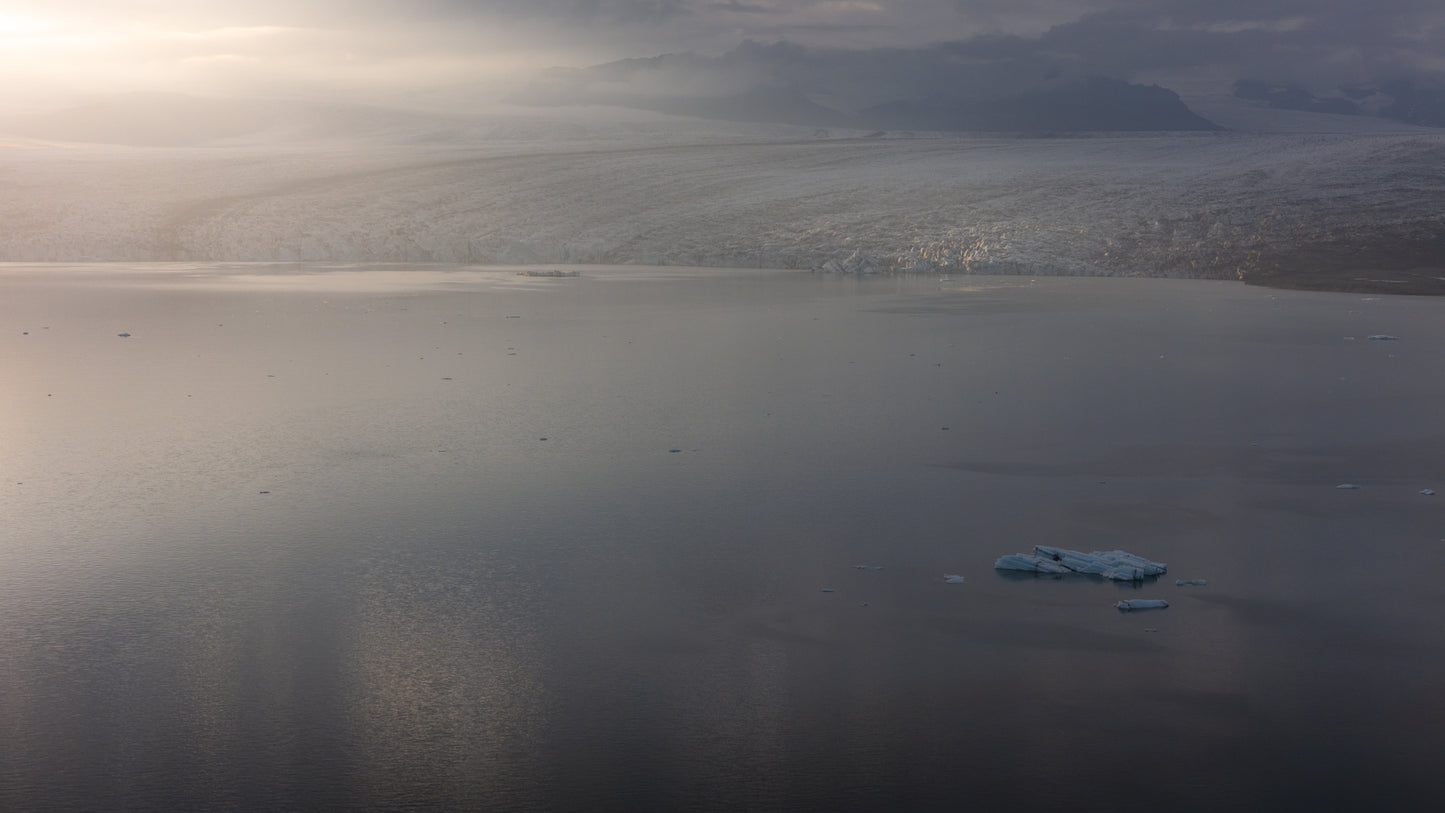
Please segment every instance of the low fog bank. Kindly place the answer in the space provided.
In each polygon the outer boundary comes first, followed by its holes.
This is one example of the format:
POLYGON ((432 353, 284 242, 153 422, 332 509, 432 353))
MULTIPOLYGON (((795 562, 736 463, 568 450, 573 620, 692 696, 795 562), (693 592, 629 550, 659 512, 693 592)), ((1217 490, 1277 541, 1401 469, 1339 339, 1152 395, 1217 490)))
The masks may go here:
POLYGON ((683 114, 713 119, 869 129, 1027 133, 1119 131, 1217 130, 1219 126, 1193 113, 1174 91, 1160 86, 1139 84, 1050 60, 981 58, 977 44, 953 43, 930 48, 853 50, 811 49, 787 42, 765 45, 749 41, 718 57, 686 53, 617 61, 587 68, 551 70, 526 83, 508 97, 519 104, 544 105, 594 104, 683 114))
MULTIPOLYGON (((1013 138, 721 122, 593 107, 453 117, 375 109, 313 108, 309 119, 261 104, 199 125, 179 144, 166 144, 142 128, 121 146, 43 140, 38 132, 1 134, 0 261, 275 261, 630 264, 799 268, 845 273, 904 272, 1272 279, 1301 276, 1382 279, 1397 272, 1439 286, 1445 219, 1437 205, 1445 191, 1445 134, 1423 128, 1366 126, 1363 118, 1283 111, 1321 123, 1313 132, 1107 133, 1085 137, 1013 138)), ((1260 112, 1234 99, 1240 121, 1260 112)))

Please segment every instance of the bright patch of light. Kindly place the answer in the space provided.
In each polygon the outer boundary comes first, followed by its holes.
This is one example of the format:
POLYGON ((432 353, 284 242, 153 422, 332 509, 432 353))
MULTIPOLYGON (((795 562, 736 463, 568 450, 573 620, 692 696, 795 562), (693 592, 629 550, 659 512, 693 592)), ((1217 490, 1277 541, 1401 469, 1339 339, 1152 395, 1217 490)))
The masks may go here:
POLYGON ((56 27, 55 22, 17 15, 10 13, 0 12, 0 37, 28 36, 48 32, 56 27))
POLYGON ((1181 24, 1168 21, 1159 27, 1163 30, 1188 30, 1219 34, 1231 34, 1249 31, 1279 33, 1285 33, 1297 31, 1305 27, 1309 21, 1306 17, 1293 17, 1289 18, 1250 20, 1230 20, 1201 24, 1181 24))
POLYGON ((825 0, 816 6, 828 12, 845 12, 849 11, 880 12, 884 9, 876 3, 860 0, 825 0))
POLYGON ((283 26, 232 26, 194 31, 168 30, 155 28, 148 26, 137 26, 132 29, 137 35, 184 41, 217 41, 258 39, 296 33, 302 30, 283 26))

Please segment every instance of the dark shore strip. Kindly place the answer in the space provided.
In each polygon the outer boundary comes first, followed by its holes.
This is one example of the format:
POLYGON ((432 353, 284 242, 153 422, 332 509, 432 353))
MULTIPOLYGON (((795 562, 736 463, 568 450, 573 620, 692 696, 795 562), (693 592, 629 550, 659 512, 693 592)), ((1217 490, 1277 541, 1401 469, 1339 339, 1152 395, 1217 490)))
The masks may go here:
POLYGON ((1411 234, 1382 233, 1368 236, 1352 235, 1307 244, 1298 241, 1290 248, 1264 252, 1238 274, 1246 284, 1289 289, 1379 294, 1445 295, 1445 234, 1438 233, 1435 228, 1425 228, 1411 234))
POLYGON ((1240 277, 1245 284, 1284 289, 1371 294, 1391 294, 1445 296, 1445 264, 1441 267, 1398 270, 1348 268, 1312 268, 1307 270, 1254 272, 1244 274, 1240 277))

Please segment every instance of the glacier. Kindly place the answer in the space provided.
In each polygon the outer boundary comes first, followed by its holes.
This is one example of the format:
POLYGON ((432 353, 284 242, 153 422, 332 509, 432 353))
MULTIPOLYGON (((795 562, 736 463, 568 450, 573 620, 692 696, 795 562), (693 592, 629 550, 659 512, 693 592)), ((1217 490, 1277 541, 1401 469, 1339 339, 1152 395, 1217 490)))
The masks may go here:
POLYGON ((227 142, 195 147, 148 148, 48 142, 0 137, 0 261, 387 262, 494 265, 571 264, 757 267, 853 274, 898 273, 1137 276, 1232 278, 1302 264, 1368 265, 1379 258, 1407 265, 1432 251, 1445 219, 1436 203, 1445 196, 1445 135, 1438 131, 1147 133, 1028 139, 894 131, 877 137, 782 126, 704 128, 681 120, 599 121, 558 116, 503 119, 446 136, 388 131, 386 138, 227 142))

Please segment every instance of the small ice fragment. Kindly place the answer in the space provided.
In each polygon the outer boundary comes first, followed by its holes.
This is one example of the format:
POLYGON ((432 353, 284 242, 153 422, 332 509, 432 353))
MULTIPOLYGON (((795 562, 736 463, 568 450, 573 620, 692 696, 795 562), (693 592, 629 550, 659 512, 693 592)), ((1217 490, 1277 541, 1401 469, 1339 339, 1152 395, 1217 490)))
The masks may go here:
POLYGON ((1399 341, 1400 337, 1382 334, 1378 334, 1376 335, 1372 335, 1366 338, 1372 341, 1399 341))
POLYGON ((1143 628, 1145 632, 1158 632, 1157 628, 1152 627, 1143 628))
POLYGON ((1348 490, 1355 490, 1360 488, 1358 484, 1344 483, 1336 486, 1337 489, 1348 490))
POLYGON ((883 568, 883 566, 872 566, 863 564, 854 565, 855 569, 864 570, 881 571, 883 568))
POLYGON ((1176 586, 1183 586, 1190 585, 1203 586, 1208 584, 1207 580, 1203 579, 1191 579, 1185 580, 1181 579, 1176 581, 1176 586))
POLYGON ((117 334, 118 337, 124 338, 128 338, 132 336, 133 335, 127 332, 117 334))
POLYGON ((1342 338, 1346 341, 1354 341, 1356 337, 1352 336, 1346 336, 1342 338))
POLYGON ((1437 493, 1434 490, 1427 488, 1419 491, 1418 494, 1426 496, 1433 496, 1437 493))
POLYGON ((965 583, 965 576, 954 574, 945 574, 944 579, 947 584, 960 584, 965 583))
POLYGON ((831 593, 836 592, 835 589, 831 588, 823 588, 819 591, 825 593, 831 593))
POLYGON ((1132 610, 1157 609, 1167 608, 1170 604, 1164 600, 1132 599, 1117 602, 1116 607, 1121 610, 1127 611, 1132 610))

